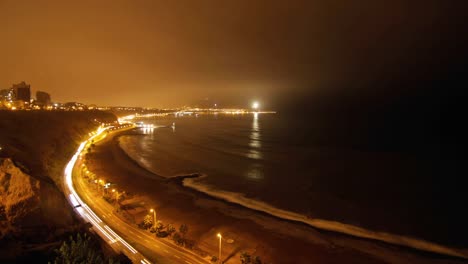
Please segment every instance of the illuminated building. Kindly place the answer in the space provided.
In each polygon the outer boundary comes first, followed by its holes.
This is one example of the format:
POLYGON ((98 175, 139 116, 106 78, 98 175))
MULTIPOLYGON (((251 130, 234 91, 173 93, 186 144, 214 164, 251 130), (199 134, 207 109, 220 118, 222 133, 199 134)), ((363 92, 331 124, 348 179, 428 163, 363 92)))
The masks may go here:
POLYGON ((12 98, 12 100, 17 101, 23 101, 26 105, 30 103, 31 95, 30 89, 30 85, 26 84, 24 81, 18 84, 13 84, 13 85, 12 89, 14 98, 12 98))
POLYGON ((36 103, 41 106, 46 106, 50 104, 51 103, 51 99, 50 94, 47 93, 42 91, 37 91, 36 94, 36 103))

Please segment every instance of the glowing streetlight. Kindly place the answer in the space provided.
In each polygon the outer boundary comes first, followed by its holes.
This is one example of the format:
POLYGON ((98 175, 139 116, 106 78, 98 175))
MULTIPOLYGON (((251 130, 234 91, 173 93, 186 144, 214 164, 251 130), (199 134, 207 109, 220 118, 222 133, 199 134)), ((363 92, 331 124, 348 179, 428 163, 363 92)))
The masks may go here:
POLYGON ((115 193, 115 200, 117 203, 118 197, 118 192, 114 189, 112 189, 112 192, 115 193))
POLYGON ((218 233, 217 236, 219 239, 219 249, 218 262, 221 263, 221 248, 222 244, 221 246, 222 241, 222 237, 220 233, 218 233))
POLYGON ((154 209, 150 209, 150 212, 154 213, 153 214, 153 227, 156 227, 156 211, 154 209))

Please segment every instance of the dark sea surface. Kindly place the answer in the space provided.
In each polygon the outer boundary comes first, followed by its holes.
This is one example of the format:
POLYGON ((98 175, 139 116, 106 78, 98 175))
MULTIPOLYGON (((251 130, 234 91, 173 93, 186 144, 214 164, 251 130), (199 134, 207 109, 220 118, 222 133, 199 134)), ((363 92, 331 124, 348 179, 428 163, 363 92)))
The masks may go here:
POLYGON ((359 227, 370 232, 376 231, 422 239, 444 245, 463 247, 467 246, 466 230, 460 207, 459 189, 445 173, 458 173, 434 164, 440 157, 419 155, 394 151, 379 151, 344 145, 327 143, 327 132, 315 127, 313 119, 298 119, 280 114, 257 114, 229 115, 220 114, 216 115, 189 115, 147 119, 141 121, 163 127, 137 129, 143 136, 123 135, 120 139, 120 145, 133 159, 152 172, 168 177, 198 172, 206 176, 193 180, 190 186, 206 193, 239 203, 252 208, 262 207, 264 211, 281 209, 277 216, 290 212, 295 216, 300 215, 305 219, 322 219, 359 227), (446 191, 454 187, 453 195, 446 195, 446 191), (175 129, 169 127, 175 122, 175 129))

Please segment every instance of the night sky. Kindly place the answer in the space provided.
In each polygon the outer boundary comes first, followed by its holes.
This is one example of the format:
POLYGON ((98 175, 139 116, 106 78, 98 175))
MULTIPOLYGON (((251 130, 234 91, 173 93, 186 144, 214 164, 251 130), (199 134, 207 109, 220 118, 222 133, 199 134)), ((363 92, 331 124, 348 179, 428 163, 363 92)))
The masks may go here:
POLYGON ((281 109, 299 102, 302 106, 315 102, 331 101, 335 99, 369 97, 373 99, 399 97, 410 90, 419 89, 436 80, 447 78, 457 80, 458 76, 446 76, 444 70, 451 74, 464 68, 463 54, 467 43, 462 39, 466 33, 464 8, 451 2, 463 3, 462 1, 391 1, 196 1, 8 1, 0 0, 0 89, 23 80, 31 84, 33 91, 42 90, 50 92, 54 101, 77 101, 90 104, 159 107, 167 107, 193 104, 206 98, 223 106, 248 106, 254 100, 259 100, 264 108, 281 109))

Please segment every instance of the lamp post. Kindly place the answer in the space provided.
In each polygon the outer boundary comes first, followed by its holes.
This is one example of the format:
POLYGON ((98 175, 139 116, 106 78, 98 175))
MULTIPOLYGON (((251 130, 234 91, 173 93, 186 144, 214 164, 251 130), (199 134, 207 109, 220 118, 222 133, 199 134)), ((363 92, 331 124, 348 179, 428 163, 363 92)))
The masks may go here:
POLYGON ((218 233, 217 236, 219 239, 219 249, 218 262, 221 263, 221 253, 222 241, 222 237, 220 233, 218 233))
POLYGON ((118 192, 114 189, 112 189, 112 192, 115 193, 115 200, 117 204, 118 196, 118 192))
POLYGON ((150 212, 153 212, 153 227, 156 227, 156 211, 154 209, 150 209, 150 212))
POLYGON ((102 196, 104 196, 105 192, 105 181, 101 179, 98 180, 98 185, 99 191, 103 192, 102 193, 102 196))

